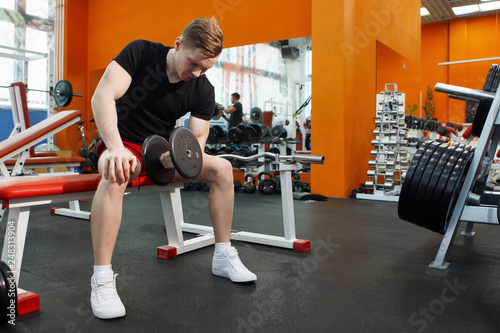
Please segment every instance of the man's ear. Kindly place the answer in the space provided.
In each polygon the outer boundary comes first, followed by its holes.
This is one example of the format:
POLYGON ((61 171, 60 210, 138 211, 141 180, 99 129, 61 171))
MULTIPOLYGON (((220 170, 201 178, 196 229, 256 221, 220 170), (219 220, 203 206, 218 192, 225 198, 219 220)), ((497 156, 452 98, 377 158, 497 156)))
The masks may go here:
POLYGON ((175 50, 177 51, 181 48, 183 40, 182 37, 177 37, 175 41, 174 46, 175 50))

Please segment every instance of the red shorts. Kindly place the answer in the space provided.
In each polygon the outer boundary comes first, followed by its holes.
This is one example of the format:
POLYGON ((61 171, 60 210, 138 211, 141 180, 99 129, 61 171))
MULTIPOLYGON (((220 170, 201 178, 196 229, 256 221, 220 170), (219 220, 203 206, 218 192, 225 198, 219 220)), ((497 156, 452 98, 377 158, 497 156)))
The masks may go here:
MULTIPOLYGON (((124 147, 131 151, 137 159, 139 163, 138 167, 140 167, 141 169, 139 176, 140 177, 146 176, 144 169, 142 169, 142 147, 143 146, 132 143, 124 141, 123 142, 124 147)), ((102 140, 101 140, 98 145, 97 149, 97 153, 100 158, 101 155, 107 148, 102 140)))

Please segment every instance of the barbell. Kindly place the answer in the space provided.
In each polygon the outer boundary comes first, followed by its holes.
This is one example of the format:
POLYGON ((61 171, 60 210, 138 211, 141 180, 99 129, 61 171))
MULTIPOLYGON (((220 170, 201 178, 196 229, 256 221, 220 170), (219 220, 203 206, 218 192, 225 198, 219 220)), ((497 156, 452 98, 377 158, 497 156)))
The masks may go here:
MULTIPOLYGON (((70 82, 66 80, 59 80, 56 84, 53 90, 48 91, 46 90, 32 89, 26 88, 27 91, 31 91, 47 93, 54 97, 55 104, 59 107, 66 107, 71 103, 73 96, 80 97, 84 96, 80 94, 74 94, 72 86, 70 82)), ((9 86, 0 86, 0 88, 9 88, 9 86)))

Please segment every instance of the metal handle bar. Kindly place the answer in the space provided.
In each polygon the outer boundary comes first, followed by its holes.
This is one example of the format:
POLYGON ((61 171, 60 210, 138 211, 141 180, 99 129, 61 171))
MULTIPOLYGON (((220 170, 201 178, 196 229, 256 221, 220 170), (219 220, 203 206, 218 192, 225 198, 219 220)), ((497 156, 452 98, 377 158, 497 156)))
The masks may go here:
POLYGON ((268 152, 264 152, 254 155, 245 157, 237 155, 230 154, 226 154, 216 155, 219 157, 227 159, 233 159, 246 162, 247 161, 255 160, 261 157, 269 157, 275 159, 276 162, 293 163, 323 164, 324 164, 325 158, 323 155, 305 155, 299 154, 285 155, 281 155, 273 153, 268 152))
POLYGON ((435 84, 435 91, 446 93, 451 95, 448 97, 455 98, 457 96, 475 99, 478 100, 484 100, 488 101, 488 100, 492 101, 496 95, 494 93, 484 92, 484 91, 467 88, 451 85, 440 83, 435 84))

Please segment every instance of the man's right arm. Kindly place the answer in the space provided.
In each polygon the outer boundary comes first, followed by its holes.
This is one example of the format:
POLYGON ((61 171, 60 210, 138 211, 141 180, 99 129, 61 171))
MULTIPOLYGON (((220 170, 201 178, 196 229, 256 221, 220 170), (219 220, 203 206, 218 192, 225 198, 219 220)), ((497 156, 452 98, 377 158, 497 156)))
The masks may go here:
POLYGON ((125 94, 131 83, 131 77, 117 62, 112 61, 108 66, 95 91, 91 103, 95 120, 100 133, 107 148, 110 153, 104 164, 103 176, 106 180, 109 176, 114 181, 123 182, 128 181, 130 174, 130 170, 134 171, 137 162, 134 156, 128 149, 124 148, 118 129, 117 111, 116 110, 115 101, 125 94))

